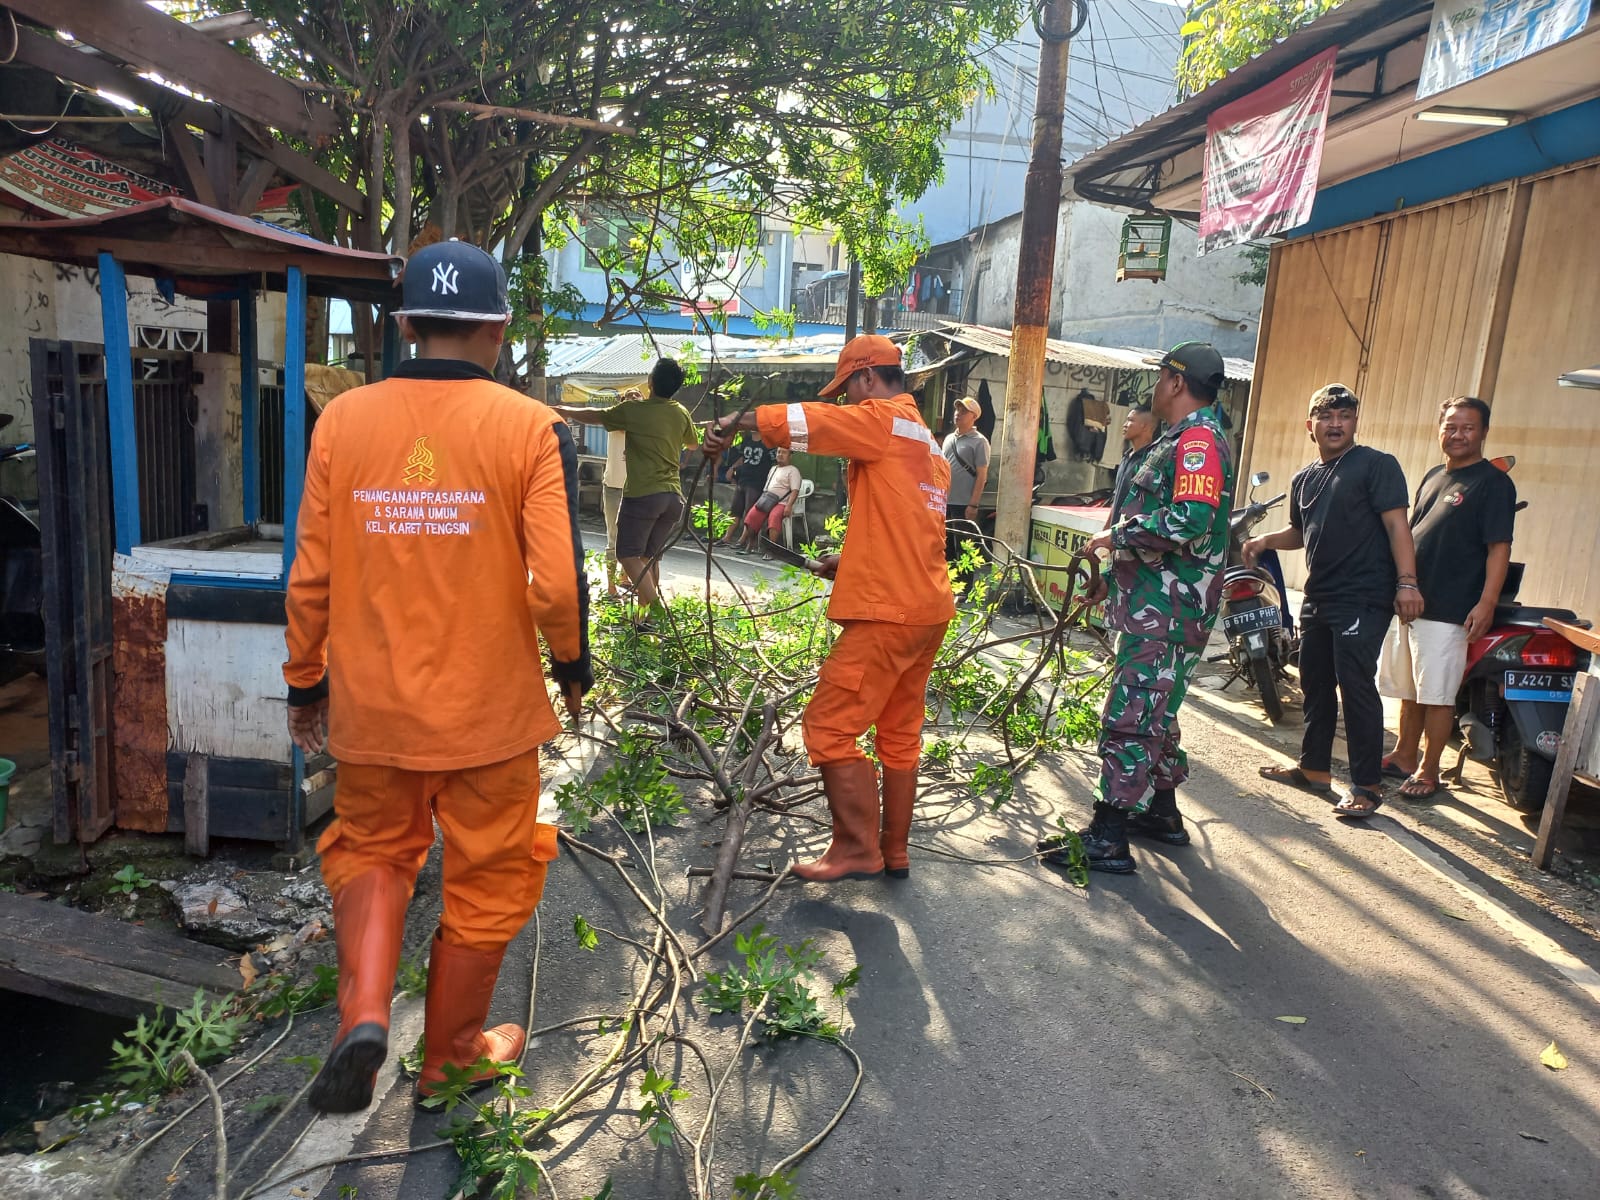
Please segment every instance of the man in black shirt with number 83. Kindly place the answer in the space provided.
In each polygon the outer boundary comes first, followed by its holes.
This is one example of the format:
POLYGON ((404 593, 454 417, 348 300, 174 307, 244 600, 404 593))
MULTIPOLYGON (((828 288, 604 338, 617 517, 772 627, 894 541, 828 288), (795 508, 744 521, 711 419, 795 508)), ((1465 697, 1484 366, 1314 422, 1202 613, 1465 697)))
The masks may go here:
POLYGON ((1409 625, 1425 606, 1417 582, 1414 545, 1407 519, 1408 489, 1395 457, 1355 443, 1360 401, 1347 387, 1330 383, 1313 394, 1306 426, 1320 457, 1295 475, 1290 488, 1290 527, 1245 542, 1243 556, 1253 566, 1263 549, 1307 549, 1307 571, 1301 615, 1300 677, 1304 695, 1305 727, 1298 766, 1261 768, 1262 777, 1332 799, 1331 756, 1340 701, 1343 706, 1352 788, 1336 808, 1337 815, 1365 819, 1382 805, 1383 712, 1375 681, 1378 656, 1393 615, 1409 625))

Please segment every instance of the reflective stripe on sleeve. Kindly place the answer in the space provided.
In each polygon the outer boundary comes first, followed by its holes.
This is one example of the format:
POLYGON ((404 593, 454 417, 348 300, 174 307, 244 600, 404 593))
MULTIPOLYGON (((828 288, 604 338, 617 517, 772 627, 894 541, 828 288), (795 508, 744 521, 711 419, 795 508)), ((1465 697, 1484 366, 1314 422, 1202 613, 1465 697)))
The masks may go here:
POLYGON ((787 406, 787 419, 790 444, 790 448, 793 452, 802 453, 807 452, 809 429, 803 405, 799 403, 792 403, 787 406))
POLYGON ((926 427, 919 422, 901 417, 894 417, 892 427, 892 435, 906 438, 923 443, 932 455, 943 455, 941 450, 926 427))

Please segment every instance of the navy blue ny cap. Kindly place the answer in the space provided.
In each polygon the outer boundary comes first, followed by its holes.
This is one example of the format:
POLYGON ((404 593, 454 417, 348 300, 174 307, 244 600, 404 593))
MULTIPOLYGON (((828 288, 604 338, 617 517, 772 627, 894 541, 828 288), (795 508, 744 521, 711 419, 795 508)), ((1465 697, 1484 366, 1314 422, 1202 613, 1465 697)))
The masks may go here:
POLYGON ((510 315, 506 275, 498 262, 482 249, 460 240, 453 239, 431 244, 419 250, 409 258, 402 277, 403 305, 394 315, 438 318, 465 321, 502 321, 510 315))

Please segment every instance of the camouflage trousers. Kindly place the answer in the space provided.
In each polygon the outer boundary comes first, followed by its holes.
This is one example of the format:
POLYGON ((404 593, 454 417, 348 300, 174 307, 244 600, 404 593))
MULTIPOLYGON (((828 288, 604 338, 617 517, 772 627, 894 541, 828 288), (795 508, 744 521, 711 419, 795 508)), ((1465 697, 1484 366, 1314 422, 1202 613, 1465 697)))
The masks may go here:
POLYGON ((1140 813, 1148 806, 1148 793, 1155 788, 1176 788, 1188 778, 1187 758, 1182 746, 1177 715, 1203 647, 1188 647, 1159 640, 1119 634, 1110 689, 1102 714, 1099 749, 1102 765, 1099 787, 1100 800, 1119 808, 1140 813))

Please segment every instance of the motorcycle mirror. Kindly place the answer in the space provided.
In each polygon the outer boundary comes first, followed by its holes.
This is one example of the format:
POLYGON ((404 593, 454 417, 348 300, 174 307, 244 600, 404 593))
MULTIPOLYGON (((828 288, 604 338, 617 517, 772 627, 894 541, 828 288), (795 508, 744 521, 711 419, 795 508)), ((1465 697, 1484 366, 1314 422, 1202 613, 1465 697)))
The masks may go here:
POLYGON ((1251 474, 1250 481, 1251 487, 1258 487, 1270 481, 1270 476, 1268 472, 1262 471, 1251 474))

